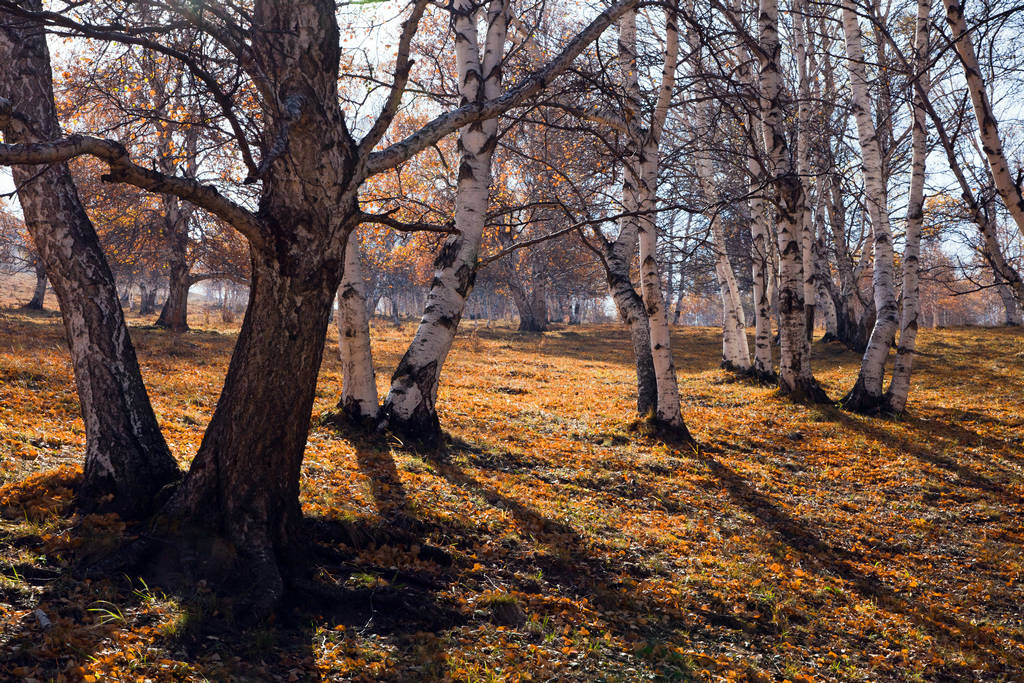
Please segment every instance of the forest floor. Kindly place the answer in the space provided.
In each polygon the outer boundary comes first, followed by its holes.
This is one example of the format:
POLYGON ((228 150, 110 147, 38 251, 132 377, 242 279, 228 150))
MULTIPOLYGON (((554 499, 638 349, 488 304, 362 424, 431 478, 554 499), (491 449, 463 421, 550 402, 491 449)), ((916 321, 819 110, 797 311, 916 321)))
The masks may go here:
MULTIPOLYGON (((129 531, 115 516, 74 516, 68 504, 77 482, 84 436, 59 316, 3 309, 0 316, 0 674, 3 680, 303 680, 604 681, 679 680, 1022 680, 1024 659, 1024 333, 1006 330, 922 330, 908 418, 867 419, 826 407, 803 408, 719 369, 720 336, 716 329, 679 329, 674 340, 685 417, 700 446, 695 450, 664 445, 627 429, 636 391, 627 336, 618 324, 564 328, 536 336, 466 321, 445 369, 438 405, 450 445, 443 456, 420 456, 398 445, 350 438, 313 423, 302 474, 302 500, 308 523, 310 577, 341 600, 296 596, 276 622, 242 629, 203 584, 185 594, 129 575, 84 579, 69 568, 70 558, 116 546, 129 531)), ((214 408, 234 338, 227 328, 173 335, 133 322, 133 334, 156 412, 175 456, 186 466, 214 408)), ((854 383, 858 358, 836 344, 814 344, 816 374, 834 399, 854 383)), ((375 351, 381 392, 414 328, 375 325, 375 351)), ((321 372, 314 418, 332 407, 341 385, 333 336, 321 372)))

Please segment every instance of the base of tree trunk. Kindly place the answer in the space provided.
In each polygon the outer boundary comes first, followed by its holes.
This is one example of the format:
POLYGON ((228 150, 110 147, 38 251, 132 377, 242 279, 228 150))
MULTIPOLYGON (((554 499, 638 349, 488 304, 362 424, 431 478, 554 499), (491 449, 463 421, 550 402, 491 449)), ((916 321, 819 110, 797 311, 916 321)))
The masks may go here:
POLYGON ((532 333, 541 333, 548 330, 548 326, 546 323, 542 323, 535 321, 525 321, 521 320, 518 327, 518 331, 532 333))
MULTIPOLYGON (((88 578, 99 578, 120 575, 141 576, 150 584, 167 593, 177 595, 185 605, 197 594, 197 586, 205 586, 216 598, 219 612, 227 614, 235 626, 255 625, 264 622, 278 611, 293 576, 299 573, 300 565, 276 555, 260 556, 250 550, 245 550, 214 530, 171 517, 158 517, 149 524, 135 528, 139 538, 111 548, 105 545, 100 553, 84 548, 74 560, 76 573, 88 578)), ((296 548, 288 557, 305 558, 305 548, 296 548)))
POLYGON ((21 306, 21 310, 27 310, 40 311, 44 309, 42 303, 33 300, 21 306))
POLYGON ((791 400, 798 403, 813 405, 818 404, 831 404, 832 402, 825 391, 814 378, 798 380, 795 386, 789 386, 779 378, 779 388, 780 392, 791 400))
POLYGON ((842 340, 835 334, 831 332, 826 332, 826 334, 822 337, 821 342, 825 343, 829 343, 836 342, 842 343, 842 340))
POLYGON ((888 408, 888 402, 884 394, 877 396, 871 395, 866 389, 862 379, 858 378, 857 382, 847 395, 840 402, 842 408, 848 411, 870 416, 879 416, 885 414, 888 408))
POLYGON ((380 424, 379 411, 371 415, 365 415, 362 411, 358 402, 353 400, 340 401, 335 408, 322 414, 319 420, 320 424, 329 426, 341 432, 350 432, 369 433, 375 431, 380 424))
POLYGON ((720 364, 720 367, 725 370, 741 375, 748 375, 753 371, 751 366, 745 367, 741 367, 729 360, 723 359, 720 364))
POLYGON ((186 322, 180 321, 166 321, 162 313, 153 326, 177 333, 182 333, 190 331, 190 328, 186 322))
POLYGON ((741 374, 746 377, 750 378, 759 384, 770 386, 777 386, 779 379, 778 374, 773 371, 760 371, 752 367, 741 374))
POLYGON ((893 406, 891 392, 886 392, 883 397, 883 414, 890 416, 897 417, 905 415, 907 413, 905 405, 902 409, 897 409, 893 406))
POLYGON ((632 421, 627 426, 628 431, 648 437, 657 439, 669 444, 690 447, 694 447, 698 444, 684 424, 674 425, 657 418, 653 411, 632 421))
POLYGON ((416 451, 434 452, 440 449, 444 441, 444 437, 437 414, 428 410, 422 405, 408 418, 402 418, 396 415, 386 405, 383 411, 383 418, 380 424, 406 447, 416 451))

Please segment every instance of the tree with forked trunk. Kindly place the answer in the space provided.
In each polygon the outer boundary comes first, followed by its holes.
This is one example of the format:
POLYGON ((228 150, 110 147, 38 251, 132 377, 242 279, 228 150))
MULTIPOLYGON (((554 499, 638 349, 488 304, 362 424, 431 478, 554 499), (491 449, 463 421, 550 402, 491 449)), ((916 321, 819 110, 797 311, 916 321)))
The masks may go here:
POLYGON ((779 63, 778 6, 776 0, 760 0, 758 16, 759 35, 755 45, 759 67, 759 103, 767 160, 766 179, 774 190, 779 266, 778 292, 780 325, 780 358, 779 383, 781 391, 797 400, 816 402, 827 401, 827 397, 811 373, 810 348, 807 336, 804 303, 804 281, 801 239, 806 198, 802 181, 795 169, 783 125, 783 90, 779 63))

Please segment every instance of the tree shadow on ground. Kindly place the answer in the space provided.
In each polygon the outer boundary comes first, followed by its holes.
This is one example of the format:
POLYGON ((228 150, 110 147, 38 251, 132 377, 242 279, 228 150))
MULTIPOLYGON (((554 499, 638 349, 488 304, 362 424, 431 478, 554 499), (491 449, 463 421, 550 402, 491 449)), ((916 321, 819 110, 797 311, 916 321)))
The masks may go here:
MULTIPOLYGON (((940 643, 949 647, 976 651, 985 659, 991 658, 985 647, 997 650, 1004 659, 1008 671, 1019 671, 1024 662, 1018 650, 1010 650, 995 638, 992 633, 950 613, 941 606, 916 601, 912 598, 902 596, 877 578, 859 568, 866 560, 862 554, 828 544, 803 522, 790 514, 713 455, 713 449, 702 449, 696 457, 708 467, 730 499, 756 518, 776 539, 794 552, 800 560, 816 570, 841 578, 860 594, 890 612, 906 616, 940 643)), ((970 677, 971 671, 949 670, 950 675, 970 677)), ((1019 645, 1024 645, 1024 640, 1018 636, 1008 636, 1019 645)))
MULTIPOLYGON (((918 438, 912 439, 904 437, 884 427, 885 421, 876 419, 858 419, 835 407, 823 406, 818 408, 822 416, 847 428, 879 442, 887 444, 927 464, 933 465, 956 475, 958 483, 996 496, 1009 503, 1016 505, 1024 505, 1024 498, 1007 489, 1005 485, 980 474, 963 461, 943 454, 939 449, 943 446, 947 447, 954 445, 960 448, 961 457, 967 459, 965 448, 980 441, 1000 451, 1011 449, 1011 445, 999 440, 988 439, 944 423, 925 422, 920 420, 905 419, 900 423, 907 426, 918 438), (961 441, 960 436, 967 436, 967 441, 961 441), (950 445, 946 440, 955 442, 950 445)), ((1016 476, 1013 470, 1001 467, 999 463, 989 460, 988 465, 1000 468, 1002 473, 1009 477, 1016 476)))

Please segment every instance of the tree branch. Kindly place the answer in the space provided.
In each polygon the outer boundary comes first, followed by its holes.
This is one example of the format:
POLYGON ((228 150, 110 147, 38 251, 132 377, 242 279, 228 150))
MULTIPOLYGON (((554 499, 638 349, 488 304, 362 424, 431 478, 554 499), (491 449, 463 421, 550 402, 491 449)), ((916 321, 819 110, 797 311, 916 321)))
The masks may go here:
MULTIPOLYGON (((109 173, 100 178, 105 181, 127 183, 151 192, 171 194, 194 204, 225 220, 255 245, 264 245, 269 237, 266 226, 251 212, 220 194, 217 189, 188 178, 166 175, 132 162, 125 147, 118 142, 80 135, 74 135, 55 141, 15 144, 0 144, 0 165, 29 165, 63 163, 77 156, 90 155, 108 163, 109 173)), ((0 97, 0 129, 5 129, 20 119, 13 113, 10 101, 0 97)))
POLYGON ((360 211, 358 217, 359 223, 370 223, 382 225, 404 232, 429 232, 455 234, 461 232, 454 227, 454 220, 441 225, 424 222, 407 222, 392 218, 389 214, 374 214, 360 211))
POLYGON ((619 0, 599 15, 584 29, 555 57, 542 68, 522 79, 505 94, 482 103, 470 103, 434 118, 415 133, 381 151, 369 155, 366 164, 366 176, 378 174, 402 163, 421 151, 462 127, 474 122, 496 117, 522 104, 546 88, 569 67, 576 57, 580 54, 623 14, 637 5, 639 0, 619 0))

